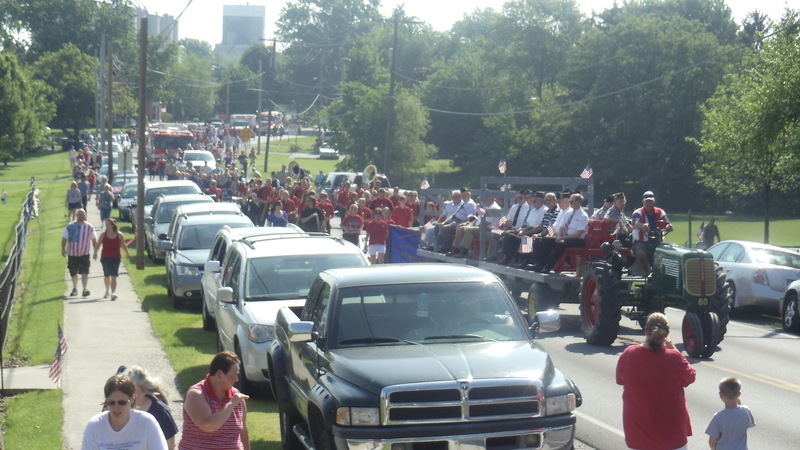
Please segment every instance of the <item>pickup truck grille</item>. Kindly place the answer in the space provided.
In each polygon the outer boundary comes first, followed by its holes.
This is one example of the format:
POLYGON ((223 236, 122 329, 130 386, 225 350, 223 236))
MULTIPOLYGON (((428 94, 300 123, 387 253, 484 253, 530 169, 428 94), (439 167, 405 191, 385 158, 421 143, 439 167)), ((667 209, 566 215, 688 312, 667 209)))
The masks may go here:
POLYGON ((381 395, 381 420, 384 425, 398 425, 428 423, 449 423, 506 419, 516 419, 537 417, 541 415, 542 387, 538 381, 526 379, 491 379, 474 381, 453 381, 397 385, 384 388, 381 395))

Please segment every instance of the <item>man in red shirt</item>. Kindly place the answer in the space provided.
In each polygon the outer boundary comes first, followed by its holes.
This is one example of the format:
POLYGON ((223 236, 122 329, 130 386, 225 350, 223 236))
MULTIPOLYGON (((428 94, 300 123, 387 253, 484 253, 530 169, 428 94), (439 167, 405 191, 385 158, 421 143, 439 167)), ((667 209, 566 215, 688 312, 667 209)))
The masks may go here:
POLYGON ((335 213, 333 205, 329 200, 328 195, 326 191, 322 190, 319 194, 319 200, 317 205, 325 214, 324 225, 324 229, 329 235, 331 231, 331 226, 330 221, 335 213))
POLYGON ((393 220, 395 225, 401 226, 407 228, 412 226, 413 212, 411 208, 406 205, 406 198, 402 196, 398 197, 398 202, 396 206, 392 211, 391 215, 391 219, 393 220))
POLYGON ((359 198, 357 202, 358 210, 357 214, 363 218, 365 222, 371 220, 373 216, 371 209, 366 207, 366 200, 363 198, 359 198))
POLYGON ((378 197, 372 200, 369 205, 370 208, 374 213, 377 208, 386 208, 393 209, 392 203, 387 197, 388 191, 385 189, 379 189, 378 192, 378 197))
POLYGON ((205 190, 205 194, 213 197, 215 202, 222 202, 222 190, 217 187, 217 182, 215 179, 211 179, 209 183, 209 187, 205 190))
POLYGON ((336 206, 341 218, 345 216, 348 211, 351 204, 353 204, 350 195, 350 183, 346 180, 339 189, 336 198, 336 206))
POLYGON ((392 202, 393 208, 395 207, 399 204, 399 200, 402 196, 399 193, 399 187, 394 187, 392 196, 389 197, 390 201, 392 202))

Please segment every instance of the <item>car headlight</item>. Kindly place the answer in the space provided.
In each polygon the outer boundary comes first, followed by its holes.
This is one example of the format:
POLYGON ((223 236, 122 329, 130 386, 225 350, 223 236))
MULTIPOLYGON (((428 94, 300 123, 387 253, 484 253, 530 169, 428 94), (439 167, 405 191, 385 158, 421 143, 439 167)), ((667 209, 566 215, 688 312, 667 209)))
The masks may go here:
POLYGON ((568 393, 568 394, 546 398, 545 403, 545 415, 548 416, 568 413, 576 409, 576 397, 574 393, 568 393))
POLYGON ((188 265, 178 265, 177 270, 178 274, 184 276, 184 275, 193 276, 201 276, 200 270, 196 266, 188 265))
POLYGON ((248 339, 253 342, 258 343, 262 343, 270 341, 274 339, 274 326, 254 324, 250 324, 248 327, 248 339))
POLYGON ((336 422, 338 425, 349 426, 377 426, 380 424, 379 419, 379 412, 378 408, 357 407, 341 407, 337 409, 336 416, 336 422))

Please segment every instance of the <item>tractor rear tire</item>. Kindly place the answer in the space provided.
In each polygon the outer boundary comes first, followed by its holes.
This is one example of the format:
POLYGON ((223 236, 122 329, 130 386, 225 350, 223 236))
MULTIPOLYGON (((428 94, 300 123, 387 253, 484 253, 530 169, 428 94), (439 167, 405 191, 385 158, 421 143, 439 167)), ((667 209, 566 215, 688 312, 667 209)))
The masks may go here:
POLYGON ((607 263, 594 263, 584 274, 581 285, 580 300, 581 327, 584 337, 589 344, 607 346, 611 345, 617 338, 619 331, 621 315, 619 297, 622 283, 613 273, 611 265, 607 263))
POLYGON ((703 327, 699 316, 693 312, 687 312, 684 317, 682 324, 682 334, 684 347, 688 355, 696 358, 700 357, 705 347, 704 342, 703 327))
POLYGON ((726 275, 721 267, 716 267, 716 294, 710 299, 711 303, 711 311, 717 314, 718 322, 718 340, 715 345, 721 343, 727 331, 727 325, 730 320, 731 305, 730 290, 726 275))

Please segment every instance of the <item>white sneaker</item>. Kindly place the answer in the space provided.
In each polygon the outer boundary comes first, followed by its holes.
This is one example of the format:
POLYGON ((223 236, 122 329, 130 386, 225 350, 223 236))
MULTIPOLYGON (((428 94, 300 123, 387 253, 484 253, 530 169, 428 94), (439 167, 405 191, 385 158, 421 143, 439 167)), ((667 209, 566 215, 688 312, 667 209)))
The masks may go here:
POLYGON ((109 298, 110 294, 110 292, 108 291, 106 291, 103 297, 104 298, 109 298))
POLYGON ((118 298, 117 297, 115 293, 112 293, 110 299, 112 300, 110 301, 114 301, 118 298))

